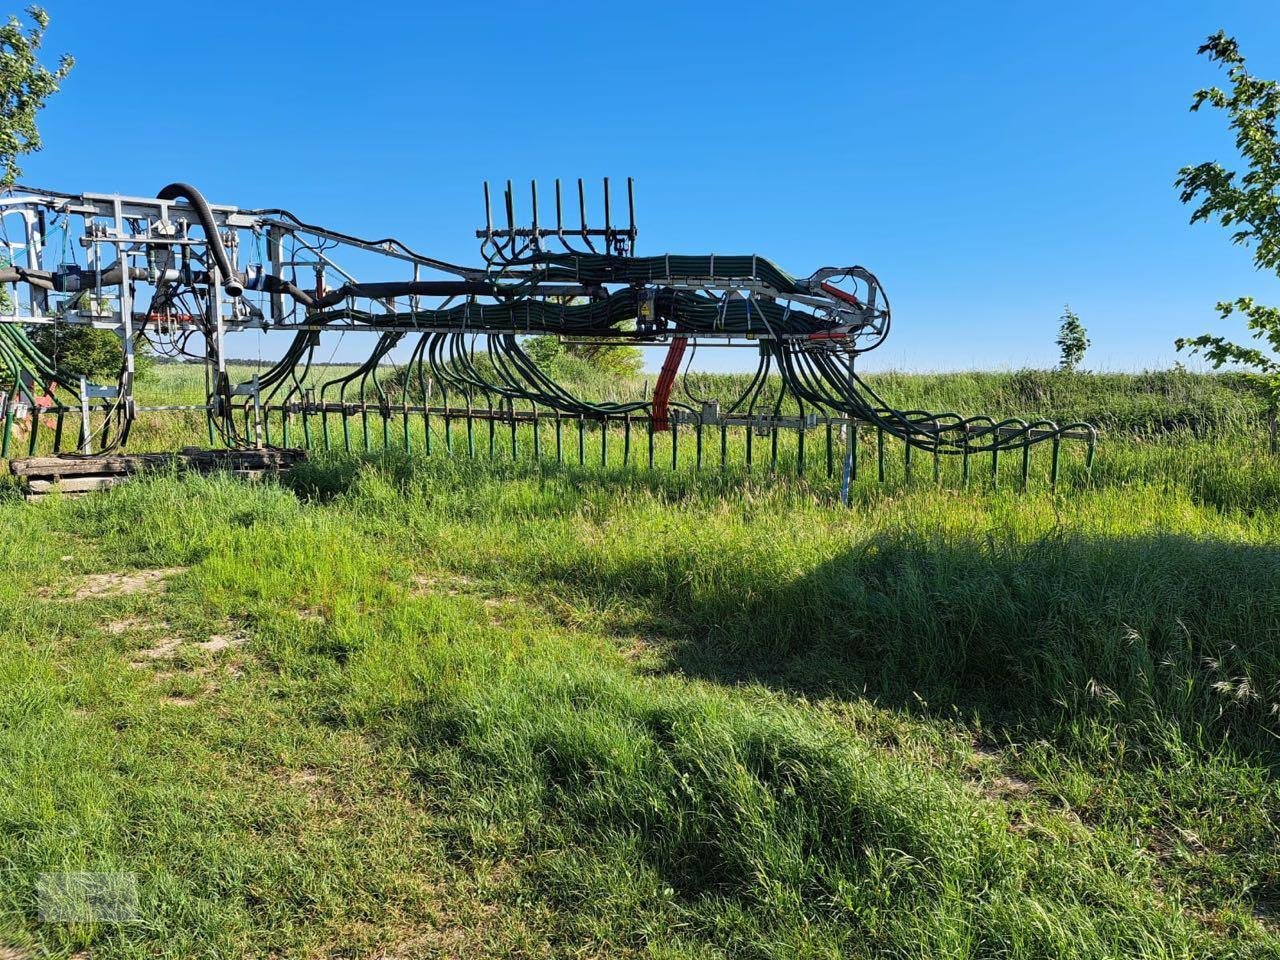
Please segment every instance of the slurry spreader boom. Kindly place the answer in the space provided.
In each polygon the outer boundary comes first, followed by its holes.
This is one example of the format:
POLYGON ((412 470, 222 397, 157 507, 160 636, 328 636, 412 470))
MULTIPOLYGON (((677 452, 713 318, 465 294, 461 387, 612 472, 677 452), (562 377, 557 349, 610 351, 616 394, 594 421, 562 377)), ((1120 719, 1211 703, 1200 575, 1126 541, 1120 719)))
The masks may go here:
POLYGON ((778 467, 780 435, 788 469, 806 472, 806 435, 818 433, 828 475, 841 463, 846 484, 859 473, 859 436, 874 438, 877 475, 885 478, 886 440, 902 442, 907 476, 914 450, 932 458, 936 477, 943 457, 957 457, 967 482, 971 458, 983 453, 997 478, 1001 452, 1018 452, 1025 483, 1034 446, 1049 445, 1055 482, 1063 440, 1083 440, 1091 460, 1097 434, 1091 426, 896 409, 855 371, 855 358, 885 341, 890 329, 890 308, 879 280, 862 266, 825 267, 799 279, 757 255, 635 255, 636 229, 631 180, 627 180, 626 225, 614 222, 607 179, 600 224, 590 226, 582 180, 577 181, 577 226, 565 224, 560 182, 555 182, 554 224, 540 222, 536 183, 531 186, 530 221, 518 226, 512 185, 504 191, 496 226, 485 184, 485 225, 477 231, 483 265, 468 268, 420 254, 396 239, 363 239, 304 222, 287 211, 211 204, 190 184, 172 183, 150 198, 13 188, 0 195, 0 224, 8 257, 0 272, 7 303, 0 304, 0 379, 3 384, 3 457, 17 447, 92 455, 123 448, 140 413, 200 410, 212 445, 229 447, 352 446, 353 421, 370 450, 370 417, 382 422, 373 444, 453 451, 464 442, 475 453, 477 424, 487 425, 489 450, 509 424, 512 453, 542 457, 552 421, 556 458, 565 458, 564 424, 578 431, 577 457, 585 463, 585 435, 598 433, 602 462, 608 463, 611 432, 626 464, 654 461, 655 433, 678 462, 678 432, 694 436, 696 466, 713 458, 716 439, 722 466, 733 450, 778 467), (666 358, 648 396, 628 401, 592 402, 558 383, 524 348, 532 334, 603 344, 665 345, 666 358), (37 347, 33 331, 50 324, 55 333, 82 324, 117 332, 124 350, 114 383, 96 384, 37 347), (204 403, 141 407, 135 395, 135 357, 145 341, 155 353, 204 363, 204 403), (738 395, 716 402, 673 390, 699 345, 753 347, 760 360, 738 395), (250 329, 289 335, 278 361, 243 382, 232 382, 227 339, 250 329), (324 335, 372 334, 368 358, 339 368, 316 359, 324 335), (393 279, 359 280, 355 263, 393 279), (753 454, 753 435, 768 447, 753 454))

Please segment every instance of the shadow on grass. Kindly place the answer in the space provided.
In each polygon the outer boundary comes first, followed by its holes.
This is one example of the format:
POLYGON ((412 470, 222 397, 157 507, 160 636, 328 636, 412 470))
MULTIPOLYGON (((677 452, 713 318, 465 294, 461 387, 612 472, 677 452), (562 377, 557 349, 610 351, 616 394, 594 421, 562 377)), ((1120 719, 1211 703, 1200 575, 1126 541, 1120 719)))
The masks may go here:
MULTIPOLYGON (((976 716, 985 724, 1010 725, 1044 736, 1082 716, 1122 722, 1157 739, 1174 727, 1185 743, 1227 743, 1275 766, 1280 760, 1280 549, 1177 535, 1102 536, 1062 533, 1037 538, 937 535, 906 529, 880 532, 835 558, 806 567, 812 554, 731 539, 720 547, 692 541, 681 526, 668 540, 603 554, 585 550, 512 559, 512 573, 578 596, 606 611, 626 597, 636 620, 625 628, 661 642, 676 670, 724 683, 757 681, 809 696, 870 697, 888 706, 976 716)), ((791 500, 815 503, 825 486, 769 477, 590 469, 551 463, 503 463, 382 456, 369 463, 349 458, 321 458, 299 467, 288 483, 305 499, 342 496, 370 468, 398 489, 477 489, 509 478, 546 481, 538 513, 572 515, 587 497, 641 496, 669 503, 718 501, 727 494, 768 497, 771 512, 791 500)), ((885 489, 871 483, 858 494, 873 503, 885 489)))
MULTIPOLYGON (((611 571, 599 600, 621 589, 641 599, 648 615, 637 627, 663 639, 674 668, 721 683, 760 682, 808 696, 867 696, 889 707, 979 718, 987 728, 1007 726, 1048 738, 1083 717, 1117 723, 1154 744, 1175 729, 1184 744, 1223 744, 1277 768, 1280 753, 1280 549, 1167 535, 1115 538, 1057 535, 1027 542, 944 538, 898 532, 880 534, 854 550, 789 579, 769 581, 744 568, 709 590, 694 577, 671 577, 671 557, 652 556, 611 571)), ((576 589, 590 588, 592 570, 564 571, 576 589)))

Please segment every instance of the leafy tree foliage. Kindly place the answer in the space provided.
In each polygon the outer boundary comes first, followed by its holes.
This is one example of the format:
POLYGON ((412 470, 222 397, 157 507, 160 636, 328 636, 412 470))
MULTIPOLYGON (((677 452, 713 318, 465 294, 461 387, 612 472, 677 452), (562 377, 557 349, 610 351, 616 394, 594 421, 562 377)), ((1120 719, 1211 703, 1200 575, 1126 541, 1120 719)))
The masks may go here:
POLYGON ((543 366, 553 365, 557 357, 564 355, 580 359, 596 371, 621 379, 633 379, 641 374, 643 366, 643 353, 638 347, 622 344, 603 344, 598 341, 580 341, 570 338, 564 340, 548 335, 529 337, 522 345, 531 358, 543 366))
MULTIPOLYGON (((28 327, 28 334, 34 345, 53 361, 59 369, 87 377, 91 382, 113 382, 119 375, 123 361, 123 354, 119 337, 114 331, 98 329, 86 326, 66 326, 45 324, 28 327)), ((135 346, 135 374, 138 380, 144 378, 153 366, 154 360, 145 341, 139 339, 135 346)))
MULTIPOLYGON (((1230 88, 1211 87, 1196 92, 1191 109, 1197 111, 1206 104, 1225 113, 1247 171, 1241 176, 1212 161, 1182 168, 1176 182, 1183 202, 1195 205, 1190 222, 1215 220, 1232 231, 1233 243, 1251 247, 1257 267, 1280 275, 1280 140, 1277 136, 1277 119, 1280 114, 1280 82, 1250 75, 1237 41, 1219 30, 1198 51, 1226 69, 1230 88)), ((1257 303, 1249 296, 1217 303, 1221 318, 1242 317, 1254 340, 1265 342, 1267 349, 1233 342, 1222 336, 1208 334, 1175 340, 1178 349, 1203 354, 1215 368, 1234 363, 1249 369, 1258 384, 1264 387, 1274 408, 1280 401, 1280 309, 1257 303)))
POLYGON ((1078 367, 1091 343, 1086 330, 1077 314, 1067 304, 1064 309, 1056 342, 1060 351, 1059 369, 1072 373, 1078 367))
POLYGON ((62 55, 57 70, 50 71, 37 58, 50 19, 43 9, 33 5, 26 10, 32 24, 26 25, 16 16, 11 16, 5 25, 0 28, 0 186, 11 186, 21 174, 18 158, 41 148, 41 140, 35 120, 46 99, 55 92, 74 64, 73 57, 62 55))

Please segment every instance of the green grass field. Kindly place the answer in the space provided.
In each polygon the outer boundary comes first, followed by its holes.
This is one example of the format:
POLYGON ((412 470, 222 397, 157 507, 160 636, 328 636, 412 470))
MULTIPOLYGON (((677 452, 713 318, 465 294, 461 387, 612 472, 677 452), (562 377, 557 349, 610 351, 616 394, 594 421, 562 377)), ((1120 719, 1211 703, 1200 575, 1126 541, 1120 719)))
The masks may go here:
MULTIPOLYGON (((530 436, 491 460, 395 448, 319 453, 283 483, 160 475, 92 497, 26 503, 10 488, 0 504, 0 957, 187 957, 1109 958, 1276 957, 1280 944, 1280 459, 1269 452, 1259 404, 1238 380, 1181 373, 1068 377, 1027 373, 877 376, 902 405, 1096 420, 1105 433, 1093 471, 1071 458, 1060 485, 972 482, 894 470, 884 485, 865 473, 846 509, 817 457, 802 478, 791 460, 755 471, 622 466, 615 437, 605 457, 532 458, 530 436), (139 912, 132 923, 41 923, 35 886, 42 872, 121 871, 137 875, 139 912)), ((728 395, 733 384, 708 378, 699 389, 728 395)))

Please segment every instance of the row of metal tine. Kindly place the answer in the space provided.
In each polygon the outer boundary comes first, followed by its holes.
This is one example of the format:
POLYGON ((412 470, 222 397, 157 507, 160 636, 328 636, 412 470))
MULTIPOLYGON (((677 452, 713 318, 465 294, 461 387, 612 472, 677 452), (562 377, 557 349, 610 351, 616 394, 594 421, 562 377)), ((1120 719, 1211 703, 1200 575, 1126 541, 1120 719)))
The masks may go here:
MULTIPOLYGON (((305 448, 341 449, 346 453, 374 452, 371 415, 381 420, 381 448, 434 453, 477 455, 481 451, 497 458, 500 444, 508 448, 503 457, 515 462, 521 457, 520 426, 530 428, 525 449, 538 462, 545 456, 542 424, 551 421, 554 459, 560 465, 573 458, 565 443, 566 424, 576 435, 576 460, 581 467, 588 464, 588 433, 598 433, 599 464, 610 467, 610 435, 622 443, 622 467, 658 466, 658 434, 670 433, 669 469, 679 470, 680 436, 693 433, 694 469, 730 467, 729 424, 684 423, 672 418, 667 431, 655 431, 653 418, 643 415, 578 416, 551 410, 482 407, 310 401, 282 406, 264 406, 258 414, 248 403, 243 407, 244 436, 259 436, 265 444, 287 446, 300 440, 305 448), (637 453, 632 439, 642 432, 646 450, 637 453), (358 446, 351 429, 351 420, 358 419, 361 438, 358 446), (282 428, 274 437, 270 425, 274 413, 282 428), (335 436, 330 423, 335 416, 341 423, 341 434, 335 436), (510 432, 506 442, 499 439, 500 424, 510 432), (400 421, 401 437, 393 439, 395 419, 400 421), (412 420, 421 417, 419 441, 412 420), (708 446, 718 443, 718 454, 708 446), (319 418, 318 431, 311 418, 319 418)), ((758 461, 757 445, 766 445, 769 470, 777 472, 780 461, 779 436, 785 431, 796 433, 792 467, 798 477, 811 475, 808 431, 822 429, 819 453, 827 478, 847 470, 847 481, 863 478, 863 443, 874 443, 874 477, 882 483, 889 479, 889 443, 895 438, 879 425, 861 423, 836 416, 817 417, 813 426, 769 427, 763 418, 760 425, 743 427, 745 468, 750 472, 758 461)), ((993 485, 999 482, 1001 453, 1019 454, 1021 487, 1026 490, 1032 473, 1033 443, 958 455, 962 483, 967 488, 975 474, 973 461, 984 457, 993 485)), ((908 484, 914 479, 917 454, 932 460, 932 481, 941 484, 943 456, 939 447, 930 452, 903 442, 902 477, 908 484)), ((1050 484, 1056 488, 1061 472, 1061 437, 1050 441, 1050 484)), ((1085 470, 1091 469, 1095 447, 1091 441, 1086 451, 1085 470)))
POLYGON ((484 181, 485 228, 476 231, 477 238, 488 240, 525 238, 540 243, 544 238, 555 237, 563 241, 567 233, 571 236, 579 236, 592 250, 591 237, 603 237, 608 251, 618 252, 620 248, 628 252, 633 248, 637 235, 635 211, 633 178, 628 177, 626 183, 627 195, 628 223, 626 228, 615 227, 612 221, 610 178, 603 177, 603 227, 588 226, 584 180, 577 178, 579 228, 566 231, 564 223, 561 180, 555 179, 555 228, 545 228, 540 225, 537 180, 530 180, 531 226, 518 226, 512 181, 506 181, 504 200, 506 228, 494 228, 489 181, 484 181))

